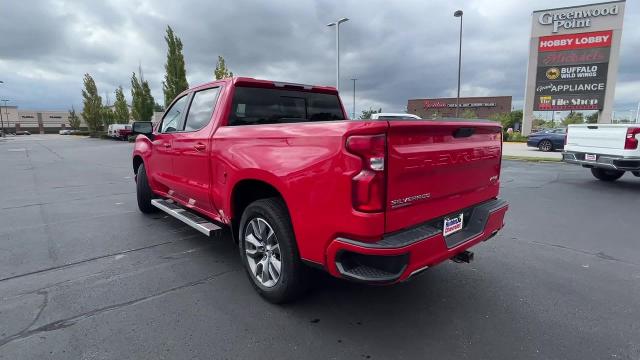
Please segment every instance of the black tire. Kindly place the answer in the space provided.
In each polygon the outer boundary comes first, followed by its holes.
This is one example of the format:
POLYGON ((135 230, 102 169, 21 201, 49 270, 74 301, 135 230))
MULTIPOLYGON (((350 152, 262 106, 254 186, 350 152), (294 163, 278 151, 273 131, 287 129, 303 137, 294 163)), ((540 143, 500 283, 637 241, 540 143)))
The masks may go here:
POLYGON ((549 152, 554 150, 553 143, 549 140, 543 140, 539 142, 538 146, 539 150, 545 152, 549 152))
POLYGON ((147 214, 156 212, 159 210, 151 204, 151 201, 155 196, 148 183, 148 180, 144 164, 141 164, 138 169, 136 180, 136 186, 137 200, 138 206, 140 211, 147 214))
POLYGON ((241 218, 238 241, 241 260, 245 268, 246 273, 257 292, 268 301, 277 304, 291 301, 302 295, 307 289, 308 268, 301 261, 290 219, 286 206, 280 198, 268 198, 255 201, 246 208, 241 218), (250 232, 251 220, 263 219, 273 231, 276 243, 279 247, 278 259, 281 265, 279 277, 273 286, 265 286, 252 271, 247 253, 247 243, 244 236, 250 232))
POLYGON ((617 180, 624 175, 625 171, 605 169, 599 168, 591 168, 591 172, 594 177, 602 181, 611 182, 617 180))

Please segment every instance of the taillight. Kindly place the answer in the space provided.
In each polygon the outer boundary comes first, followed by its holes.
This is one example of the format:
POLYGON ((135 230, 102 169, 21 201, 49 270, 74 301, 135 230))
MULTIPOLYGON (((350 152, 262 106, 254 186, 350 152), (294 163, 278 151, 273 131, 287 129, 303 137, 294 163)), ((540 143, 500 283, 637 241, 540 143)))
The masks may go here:
POLYGON ((638 140, 636 137, 636 135, 640 134, 640 127, 632 127, 627 129, 626 137, 625 141, 625 145, 624 149, 627 150, 633 150, 638 148, 638 140))
POLYGON ((566 147, 567 143, 568 132, 565 132, 564 139, 564 144, 566 147))
POLYGON ((384 210, 385 198, 385 168, 386 146, 386 135, 357 135, 348 137, 346 144, 346 148, 349 152, 358 156, 362 159, 362 170, 352 178, 352 200, 354 209, 364 212, 379 212, 384 210))

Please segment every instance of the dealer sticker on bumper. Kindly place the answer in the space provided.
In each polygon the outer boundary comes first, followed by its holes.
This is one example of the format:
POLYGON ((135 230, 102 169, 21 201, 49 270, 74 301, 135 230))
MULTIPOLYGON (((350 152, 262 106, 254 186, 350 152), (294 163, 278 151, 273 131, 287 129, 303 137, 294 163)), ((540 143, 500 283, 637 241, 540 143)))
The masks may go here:
POLYGON ((463 226, 463 215, 462 213, 454 217, 450 217, 444 218, 443 232, 443 236, 447 236, 461 230, 463 226))

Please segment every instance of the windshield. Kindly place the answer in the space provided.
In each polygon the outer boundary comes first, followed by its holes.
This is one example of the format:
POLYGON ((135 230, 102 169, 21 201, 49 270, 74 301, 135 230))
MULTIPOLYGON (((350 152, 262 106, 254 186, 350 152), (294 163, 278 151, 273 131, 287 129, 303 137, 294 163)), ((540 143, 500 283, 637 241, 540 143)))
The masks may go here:
POLYGON ((337 95, 293 90, 237 87, 234 94, 232 112, 229 118, 229 125, 233 126, 240 125, 268 124, 300 122, 344 120, 344 115, 337 95))

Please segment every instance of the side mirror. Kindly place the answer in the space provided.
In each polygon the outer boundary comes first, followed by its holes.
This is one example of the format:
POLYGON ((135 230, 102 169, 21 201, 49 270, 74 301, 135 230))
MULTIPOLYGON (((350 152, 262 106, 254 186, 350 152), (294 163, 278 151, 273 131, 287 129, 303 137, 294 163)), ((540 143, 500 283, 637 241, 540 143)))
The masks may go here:
POLYGON ((153 126, 152 122, 133 122, 132 127, 132 132, 134 135, 139 134, 144 135, 151 139, 153 138, 153 126))

